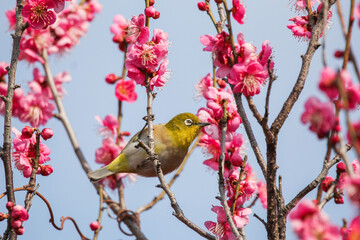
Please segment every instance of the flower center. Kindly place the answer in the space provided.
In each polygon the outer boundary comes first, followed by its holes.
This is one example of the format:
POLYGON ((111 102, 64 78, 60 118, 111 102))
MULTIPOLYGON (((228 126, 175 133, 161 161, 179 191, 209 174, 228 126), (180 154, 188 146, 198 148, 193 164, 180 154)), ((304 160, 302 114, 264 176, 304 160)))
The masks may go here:
POLYGON ((141 52, 141 56, 140 56, 142 60, 141 62, 143 66, 145 66, 149 64, 149 63, 154 64, 156 63, 155 58, 156 60, 156 54, 155 56, 154 49, 152 47, 148 47, 146 48, 141 52))
POLYGON ((245 75, 244 81, 244 85, 248 88, 253 87, 256 83, 256 79, 254 75, 247 75, 246 77, 245 75))

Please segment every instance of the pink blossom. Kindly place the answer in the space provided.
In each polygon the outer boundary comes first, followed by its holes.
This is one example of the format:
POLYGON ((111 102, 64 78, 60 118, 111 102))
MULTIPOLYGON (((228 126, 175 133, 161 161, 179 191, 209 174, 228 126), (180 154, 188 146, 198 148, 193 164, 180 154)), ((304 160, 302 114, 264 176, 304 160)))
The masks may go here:
MULTIPOLYGON (((268 61, 271 55, 273 50, 272 49, 269 45, 269 40, 267 40, 263 42, 262 46, 262 50, 259 54, 259 60, 260 64, 262 64, 264 68, 267 68, 268 66, 268 61)), ((273 69, 274 66, 274 62, 272 60, 269 65, 269 68, 272 69, 273 69)))
POLYGON ((169 61, 166 59, 160 64, 158 69, 156 73, 154 73, 155 76, 150 79, 149 85, 151 90, 153 90, 154 87, 158 87, 159 88, 165 85, 165 84, 170 77, 170 73, 167 69, 167 68, 169 61))
POLYGON ((35 128, 29 127, 30 126, 25 126, 22 130, 22 136, 25 138, 31 138, 35 131, 35 128))
POLYGON ((355 9, 355 16, 357 17, 359 22, 358 21, 359 25, 360 28, 360 26, 360 1, 355 9))
POLYGON ((53 0, 54 2, 54 10, 56 13, 60 13, 63 9, 64 10, 65 5, 65 1, 72 1, 70 0, 53 0))
POLYGON ((359 85, 351 84, 346 88, 346 94, 348 102, 348 108, 351 109, 355 109, 360 103, 360 89, 359 85))
POLYGON ((312 202, 308 200, 304 200, 298 204, 297 208, 292 211, 289 216, 293 228, 299 239, 304 240, 311 240, 324 239, 331 240, 340 239, 341 237, 339 230, 335 225, 331 225, 330 221, 327 215, 319 210, 317 206, 312 202))
POLYGON ((102 8, 102 5, 97 1, 99 0, 88 0, 90 1, 86 1, 83 5, 80 6, 85 10, 86 16, 86 20, 90 22, 91 21, 94 19, 95 13, 97 13, 101 12, 102 8))
POLYGON ((22 12, 23 17, 27 19, 31 28, 38 30, 45 28, 49 25, 52 25, 56 20, 56 14, 52 11, 48 10, 54 7, 54 1, 50 0, 26 0, 22 12))
POLYGON ((11 226, 14 228, 20 228, 22 224, 22 222, 23 221, 19 220, 12 219, 11 222, 11 226))
POLYGON ((205 94, 208 88, 211 86, 213 87, 213 79, 210 74, 209 72, 205 77, 201 79, 199 83, 195 85, 195 89, 197 90, 196 97, 196 98, 200 98, 201 96, 205 98, 205 94))
POLYGON ((3 61, 4 62, 0 62, 0 80, 4 80, 6 75, 7 75, 7 72, 6 67, 10 66, 9 64, 3 61))
MULTIPOLYGON (((217 214, 217 223, 209 221, 206 221, 204 224, 206 228, 217 236, 219 240, 234 240, 236 239, 232 232, 230 227, 227 221, 225 212, 223 208, 224 207, 217 206, 213 206, 211 210, 217 214)), ((249 208, 241 208, 234 212, 234 213, 232 218, 237 228, 242 228, 249 223, 249 219, 248 215, 253 211, 249 208)))
POLYGON ((347 236, 342 240, 355 240, 359 239, 360 233, 360 216, 356 216, 351 222, 349 226, 348 233, 346 234, 347 236))
POLYGON ((40 165, 40 174, 43 176, 49 176, 53 171, 53 167, 50 165, 40 165))
POLYGON ((55 106, 50 102, 48 98, 40 94, 37 94, 29 93, 20 104, 21 104, 22 108, 23 108, 21 113, 19 115, 19 119, 24 122, 29 122, 33 127, 37 127, 40 125, 45 125, 49 119, 53 118, 53 111, 55 110, 55 106))
MULTIPOLYGON (((35 148, 36 142, 36 138, 35 134, 30 138, 25 137, 14 127, 12 130, 16 137, 13 140, 13 148, 14 150, 12 154, 13 159, 15 163, 15 167, 23 173, 24 177, 28 178, 31 175, 36 154, 35 148)), ((45 145, 40 143, 40 151, 39 164, 43 164, 50 160, 49 153, 50 155, 50 149, 45 145)))
POLYGON ((257 185, 258 189, 258 195, 261 203, 263 207, 263 208, 267 209, 267 191, 266 184, 261 181, 258 181, 257 185))
POLYGON ((202 50, 205 51, 211 51, 215 56, 215 58, 214 65, 218 67, 217 71, 216 72, 216 76, 220 78, 227 76, 231 69, 230 65, 230 61, 234 61, 231 44, 229 36, 225 31, 224 33, 224 31, 219 34, 218 34, 214 37, 210 35, 204 35, 200 37, 200 41, 203 45, 207 46, 202 50))
POLYGON ((233 18, 240 24, 242 24, 244 23, 243 20, 245 13, 245 8, 240 2, 240 0, 233 0, 232 3, 233 3, 232 14, 233 18))
POLYGON ((152 6, 148 6, 150 7, 145 8, 144 12, 147 17, 153 17, 155 15, 156 11, 156 9, 152 6))
MULTIPOLYGON (((18 117, 23 110, 21 104, 23 101, 25 97, 24 98, 24 93, 23 89, 19 88, 18 88, 16 89, 15 89, 13 97, 13 105, 12 114, 14 117, 18 117)), ((6 96, 7 95, 7 91, 8 85, 5 83, 1 83, 0 81, 0 95, 6 96)), ((4 115, 5 105, 6 104, 2 101, 0 101, 0 114, 4 115)))
POLYGON ((301 117, 301 122, 304 124, 310 123, 309 129, 317 134, 319 138, 325 138, 334 126, 335 122, 335 116, 334 107, 332 103, 328 102, 322 103, 318 98, 314 97, 310 97, 305 104, 305 110, 301 117))
POLYGON ((113 138, 105 138, 102 142, 102 146, 96 150, 95 154, 95 158, 96 156, 95 162, 106 165, 113 161, 120 153, 122 149, 122 147, 120 147, 114 142, 113 138))
POLYGON ((127 44, 126 38, 127 32, 126 33, 129 24, 123 16, 119 14, 116 14, 113 19, 113 23, 111 26, 110 31, 114 34, 113 41, 114 42, 119 44, 119 49, 122 51, 124 51, 127 44))
POLYGON ((310 27, 308 16, 297 16, 290 19, 288 20, 294 22, 291 24, 287 25, 287 29, 288 28, 292 31, 294 36, 299 38, 302 39, 308 40, 311 38, 312 30, 311 25, 310 27))
MULTIPOLYGON (((329 67, 324 67, 321 72, 321 74, 319 84, 319 89, 323 91, 329 98, 331 100, 335 100, 339 97, 339 93, 337 79, 337 74, 334 70, 329 67)), ((345 70, 342 70, 339 76, 341 80, 344 87, 348 87, 352 85, 351 77, 349 73, 345 70)))
MULTIPOLYGON (((298 11, 305 11, 306 9, 307 1, 305 0, 294 0, 296 1, 295 6, 295 10, 298 11)), ((312 8, 315 3, 315 1, 319 3, 320 3, 319 0, 310 0, 310 5, 312 8)))
POLYGON ((118 80, 116 85, 115 88, 115 94, 116 98, 120 101, 126 101, 130 103, 134 102, 137 98, 137 94, 135 91, 135 85, 133 81, 129 80, 119 79, 121 80, 118 80))
POLYGON ((16 28, 16 8, 12 9, 9 10, 5 12, 7 13, 5 13, 9 23, 9 30, 15 30, 16 28))
POLYGON ((230 78, 228 79, 229 83, 235 85, 233 91, 236 93, 240 92, 247 96, 253 96, 260 93, 260 86, 264 85, 268 75, 264 68, 258 61, 253 60, 248 63, 241 63, 235 64, 231 70, 230 74, 230 78))
POLYGON ((232 202, 236 201, 236 207, 241 206, 248 200, 252 197, 254 193, 258 190, 256 181, 249 179, 242 180, 239 185, 240 186, 239 191, 239 195, 237 199, 234 199, 236 190, 236 186, 239 179, 239 171, 233 169, 229 171, 229 175, 226 182, 227 196, 230 200, 228 200, 232 203, 232 202))
POLYGON ((16 205, 12 208, 11 216, 12 218, 17 220, 24 221, 28 220, 29 216, 29 215, 26 209, 21 205, 18 204, 16 205))
POLYGON ((145 25, 145 16, 142 14, 141 13, 138 17, 134 16, 133 17, 128 27, 127 41, 131 43, 135 43, 136 42, 140 44, 143 44, 147 42, 149 38, 149 30, 145 25))
MULTIPOLYGON (((100 181, 101 183, 109 187, 113 190, 114 190, 118 188, 118 183, 121 178, 123 184, 126 177, 128 179, 130 183, 135 182, 137 179, 137 174, 127 173, 117 173, 117 174, 107 177, 100 181)), ((123 185, 124 187, 124 184, 123 185)))
POLYGON ((356 123, 351 124, 353 125, 353 127, 355 135, 355 139, 353 140, 350 134, 350 132, 347 133, 347 137, 348 141, 352 144, 357 144, 358 147, 360 147, 360 121, 356 123))
POLYGON ((95 116, 95 119, 103 126, 99 128, 99 133, 105 137, 116 136, 119 134, 117 132, 119 125, 118 119, 114 116, 109 114, 105 116, 104 120, 102 120, 99 116, 95 116))
POLYGON ((235 134, 230 142, 226 142, 225 144, 226 146, 226 150, 229 154, 229 159, 230 163, 234 166, 241 166, 243 162, 243 158, 245 155, 245 141, 242 134, 235 134))

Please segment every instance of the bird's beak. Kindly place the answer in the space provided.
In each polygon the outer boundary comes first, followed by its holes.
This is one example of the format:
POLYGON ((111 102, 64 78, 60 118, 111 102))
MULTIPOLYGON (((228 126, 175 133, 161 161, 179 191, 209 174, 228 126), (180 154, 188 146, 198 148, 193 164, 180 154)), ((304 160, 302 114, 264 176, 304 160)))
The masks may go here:
POLYGON ((195 125, 203 127, 206 126, 210 125, 212 123, 208 123, 204 122, 205 123, 202 122, 200 123, 193 124, 195 125))

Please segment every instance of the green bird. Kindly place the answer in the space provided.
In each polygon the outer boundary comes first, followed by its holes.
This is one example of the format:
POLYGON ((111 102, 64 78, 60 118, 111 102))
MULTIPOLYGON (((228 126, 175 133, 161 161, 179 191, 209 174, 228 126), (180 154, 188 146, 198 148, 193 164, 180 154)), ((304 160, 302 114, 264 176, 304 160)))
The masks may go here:
MULTIPOLYGON (((183 113, 174 117, 167 124, 162 124, 154 125, 154 149, 160 160, 163 173, 166 174, 171 172, 180 166, 186 155, 191 144, 198 135, 203 127, 210 124, 201 122, 197 116, 191 113, 183 113)), ((144 149, 139 146, 139 139, 146 144, 148 144, 147 131, 148 127, 135 134, 124 148, 118 157, 115 159, 108 165, 89 173, 88 176, 91 181, 98 181, 106 177, 116 173, 135 173, 147 177, 154 177, 156 174, 152 161, 147 159, 148 155, 144 149)))

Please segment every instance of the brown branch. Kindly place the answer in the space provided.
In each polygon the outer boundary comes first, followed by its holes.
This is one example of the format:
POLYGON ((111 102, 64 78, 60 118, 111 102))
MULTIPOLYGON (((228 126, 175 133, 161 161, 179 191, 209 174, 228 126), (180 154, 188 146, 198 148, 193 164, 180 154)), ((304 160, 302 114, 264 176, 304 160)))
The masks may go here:
POLYGON ((350 11, 348 28, 346 36, 346 45, 344 55, 344 59, 342 69, 346 69, 349 58, 350 50, 350 43, 351 39, 352 31, 354 20, 354 14, 355 0, 351 0, 350 11))
MULTIPOLYGON (((58 117, 64 126, 76 155, 83 169, 86 174, 92 171, 82 152, 79 145, 74 131, 66 115, 64 106, 55 86, 54 80, 52 76, 47 56, 47 51, 46 53, 45 49, 42 55, 44 62, 43 66, 45 71, 47 81, 52 92, 57 108, 59 112, 58 117)), ((139 240, 143 240, 147 239, 143 233, 141 232, 140 227, 136 221, 132 218, 125 218, 124 222, 130 230, 137 238, 139 240)), ((111 204, 110 209, 116 214, 121 210, 119 206, 111 204)), ((110 200, 112 201, 110 197, 105 190, 102 190, 102 195, 103 193, 104 200, 110 200)), ((101 190, 98 183, 93 183, 93 185, 99 194, 101 190)))
MULTIPOLYGON (((340 161, 341 161, 341 157, 340 155, 336 155, 335 157, 328 162, 324 162, 323 167, 321 171, 317 177, 303 189, 286 205, 281 214, 285 216, 288 214, 290 210, 294 208, 299 201, 306 195, 318 186, 318 184, 322 182, 325 178, 330 168, 340 161)), ((351 149, 351 148, 348 144, 347 147, 347 151, 351 149)))
MULTIPOLYGON (((15 89, 15 83, 17 67, 18 59, 20 51, 20 41, 24 30, 28 27, 28 23, 23 23, 23 18, 21 13, 24 5, 24 0, 17 0, 16 9, 16 29, 14 34, 12 34, 13 42, 12 52, 11 59, 10 67, 6 68, 8 72, 8 86, 6 98, 3 99, 5 103, 4 118, 4 133, 3 131, 4 140, 2 150, 0 154, 4 166, 6 187, 8 201, 15 203, 15 197, 13 188, 13 173, 11 163, 11 122, 13 102, 13 97, 15 89)), ((10 217, 7 222, 7 228, 2 236, 4 240, 8 239, 8 236, 12 240, 17 238, 17 236, 13 230, 11 226, 10 217)))
MULTIPOLYGON (((311 61, 314 54, 320 45, 318 41, 322 32, 324 24, 328 21, 324 17, 323 12, 320 12, 316 23, 313 27, 312 34, 306 53, 302 57, 302 65, 296 82, 291 92, 278 115, 274 121, 270 129, 276 136, 285 122, 289 114, 302 91, 308 74, 311 61)), ((329 0, 329 9, 335 2, 335 0, 329 0)))
POLYGON ((103 187, 104 186, 100 185, 99 190, 99 197, 100 201, 99 206, 99 211, 97 221, 99 223, 99 227, 96 231, 95 229, 93 240, 97 240, 97 238, 101 229, 101 225, 102 213, 104 209, 103 208, 103 187))
MULTIPOLYGON (((197 146, 202 134, 200 134, 197 138, 195 142, 192 146, 190 150, 189 150, 180 166, 174 175, 171 179, 168 184, 169 187, 171 187, 179 176, 183 169, 187 161, 197 146)), ((139 209, 135 212, 139 214, 150 209, 158 202, 163 199, 164 195, 165 195, 165 191, 163 190, 158 196, 154 197, 154 199, 149 203, 139 208, 139 209)))
POLYGON ((265 111, 263 121, 264 123, 261 124, 266 124, 268 123, 269 109, 270 95, 272 87, 273 82, 277 79, 277 75, 276 77, 273 72, 274 70, 270 68, 270 65, 272 61, 272 57, 271 56, 268 60, 267 64, 267 68, 269 77, 269 82, 266 95, 265 106, 265 111))
POLYGON ((264 220, 261 218, 255 213, 254 212, 254 217, 258 219, 265 227, 265 229, 267 225, 265 221, 266 220, 264 220))
MULTIPOLYGON (((61 220, 61 227, 59 227, 55 224, 54 219, 54 215, 50 204, 46 198, 41 194, 32 188, 28 187, 24 186, 26 187, 22 187, 14 189, 14 192, 19 191, 29 191, 33 193, 39 197, 47 206, 50 215, 50 219, 49 221, 53 226, 55 229, 59 230, 63 230, 63 227, 66 220, 68 219, 72 221, 76 229, 82 240, 90 240, 84 236, 81 232, 74 219, 70 217, 62 217, 61 220)), ((7 195, 7 192, 4 192, 4 193, 0 195, 0 199, 6 195, 7 195)))

